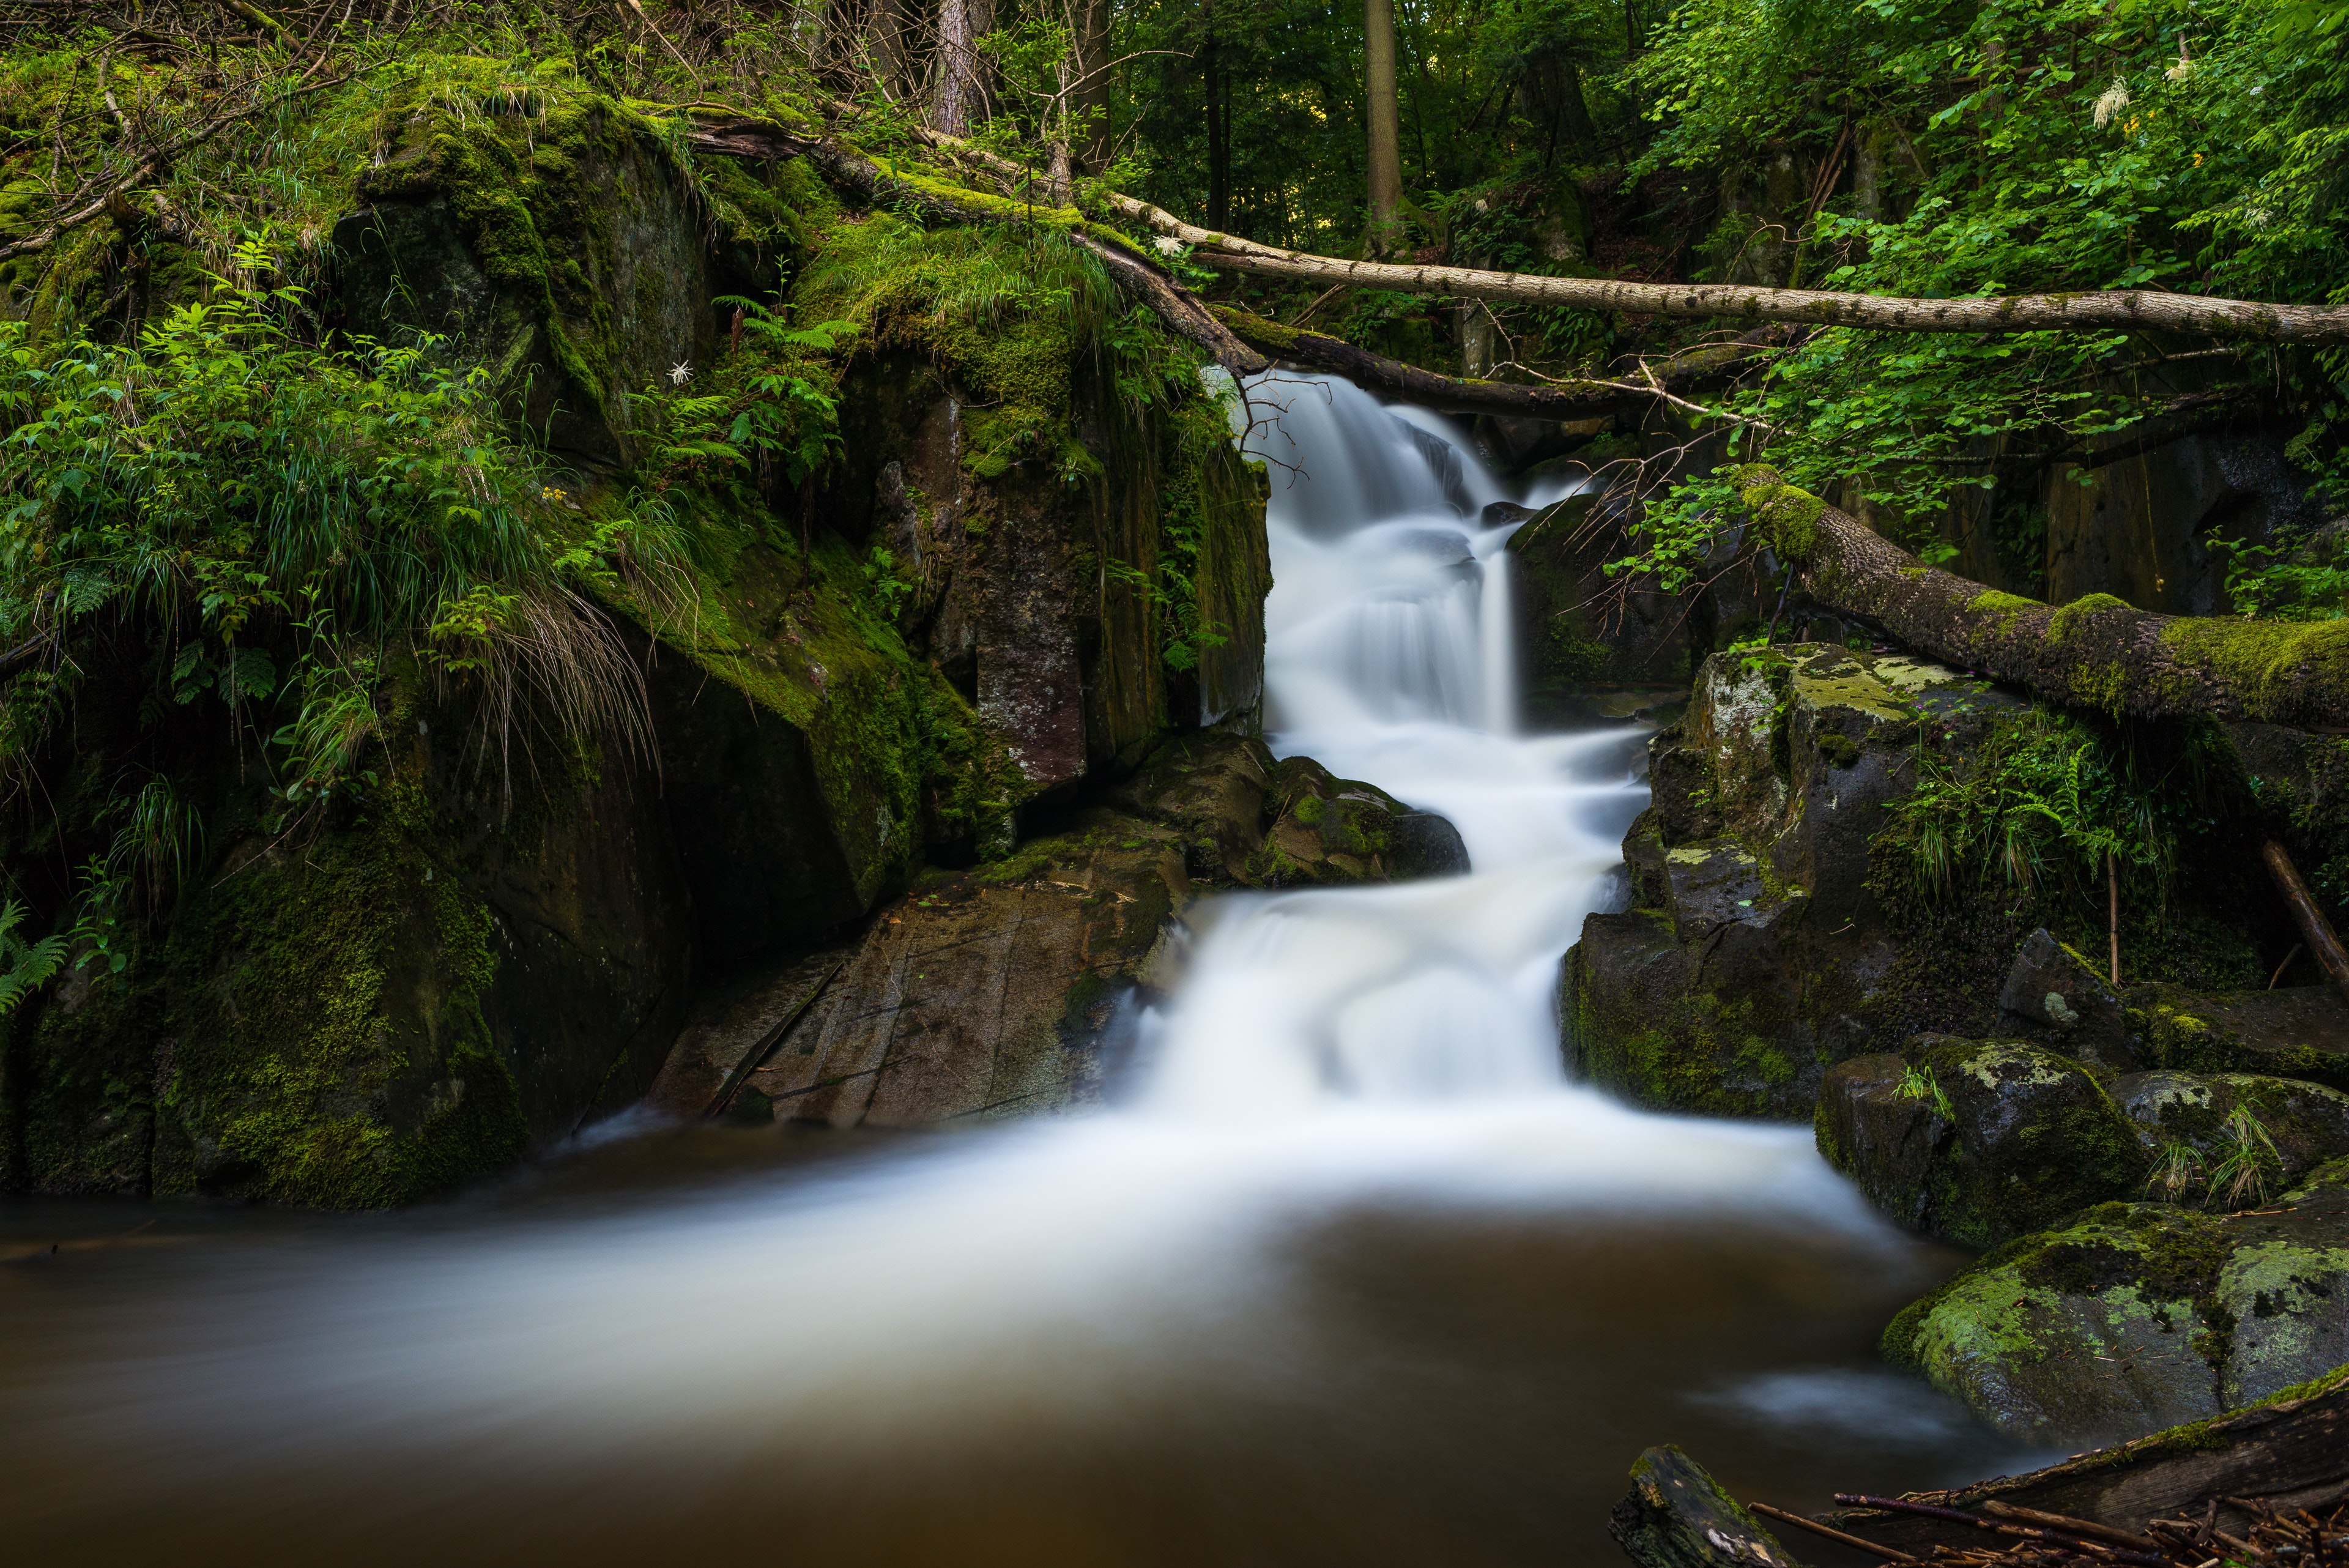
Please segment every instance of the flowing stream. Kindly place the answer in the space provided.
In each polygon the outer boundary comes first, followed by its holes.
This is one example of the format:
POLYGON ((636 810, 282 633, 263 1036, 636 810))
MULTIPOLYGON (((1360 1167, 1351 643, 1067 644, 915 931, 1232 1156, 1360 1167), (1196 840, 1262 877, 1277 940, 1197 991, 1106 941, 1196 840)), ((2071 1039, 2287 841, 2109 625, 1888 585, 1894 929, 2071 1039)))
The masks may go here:
POLYGON ((0 1495, 17 1562, 786 1562, 814 1564, 1559 1564, 1619 1561, 1604 1521, 1640 1448, 1678 1440, 1743 1495, 1818 1508, 1830 1490, 1925 1485, 2027 1461, 1873 1358, 1880 1324, 1959 1261, 1886 1227, 1815 1157, 1808 1130, 1636 1114, 1563 1077, 1552 999, 1560 955, 1613 883, 1620 835, 1646 800, 1638 727, 1559 736, 1516 732, 1506 534, 1478 520, 1505 492, 1441 422, 1332 382, 1261 384, 1252 448, 1275 462, 1268 679, 1275 743, 1450 817, 1470 849, 1471 875, 1402 887, 1229 897, 1197 909, 1191 973, 1165 1011, 1143 1016, 1134 1066, 1110 1110, 915 1137, 611 1125, 543 1164, 454 1204, 384 1217, 16 1199, 0 1212, 0 1495))

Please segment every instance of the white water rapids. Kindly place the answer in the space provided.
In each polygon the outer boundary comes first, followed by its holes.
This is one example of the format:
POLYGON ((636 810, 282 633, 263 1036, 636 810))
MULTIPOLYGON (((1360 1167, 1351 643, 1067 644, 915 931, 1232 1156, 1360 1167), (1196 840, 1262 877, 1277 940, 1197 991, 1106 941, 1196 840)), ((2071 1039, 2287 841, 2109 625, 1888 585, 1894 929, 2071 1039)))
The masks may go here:
POLYGON ((781 1167, 740 1157, 741 1132, 685 1175, 581 1194, 543 1173, 434 1217, 298 1221, 227 1241, 202 1235, 105 1285, 47 1286, 0 1271, 0 1345, 34 1349, 0 1369, 0 1480, 14 1528, 79 1562, 129 1560, 166 1542, 183 1561, 305 1547, 347 1563, 428 1550, 450 1561, 615 1560, 697 1540, 721 1557, 798 1541, 800 1562, 1089 1562, 1524 1561, 1526 1541, 1592 1542, 1638 1449, 1712 1420, 1752 1445, 1830 1429, 1867 1454, 1905 1428, 1916 1464, 1942 1463, 1971 1441, 1940 1407, 1866 1364, 1872 1326, 1947 1263, 1887 1230, 1814 1155, 1809 1129, 1651 1116, 1565 1080, 1552 998, 1561 955, 1608 885, 1622 832, 1644 803, 1639 733, 1516 734, 1505 534, 1477 521, 1502 489, 1433 417, 1387 411, 1350 385, 1282 381, 1257 389, 1286 410, 1250 439, 1274 463, 1268 680, 1274 742, 1449 817, 1470 850, 1471 875, 1413 885, 1232 897, 1201 909, 1190 978, 1143 1037, 1123 1101, 1105 1111, 914 1139, 864 1140, 781 1167))

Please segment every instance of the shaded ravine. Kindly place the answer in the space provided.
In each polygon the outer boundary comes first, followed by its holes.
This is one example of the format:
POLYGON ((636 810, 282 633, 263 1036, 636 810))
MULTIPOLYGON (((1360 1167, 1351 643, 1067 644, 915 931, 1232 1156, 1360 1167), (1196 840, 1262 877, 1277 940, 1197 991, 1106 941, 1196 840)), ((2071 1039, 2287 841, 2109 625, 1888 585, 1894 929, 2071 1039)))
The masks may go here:
POLYGON ((1831 1485, 1889 1489, 2019 1462, 1940 1400, 1875 1365, 1877 1328, 1956 1261, 1889 1231, 1812 1153, 1808 1131, 1637 1114, 1563 1080, 1550 998, 1560 954, 1609 887, 1621 832, 1644 802, 1639 732, 1516 735, 1504 534, 1476 521, 1501 489, 1434 419, 1382 410, 1351 386, 1277 380, 1257 387, 1253 446, 1275 462, 1268 680, 1276 743, 1452 818, 1471 852, 1469 876, 1402 887, 1235 896, 1200 910, 1190 976, 1165 1012, 1144 1017, 1135 1068, 1112 1110, 918 1138, 615 1126, 557 1161, 443 1209, 366 1218, 18 1200, 1 1209, 0 1500, 27 1560, 440 1559, 613 1563, 661 1556, 849 1563, 1552 1563, 1609 1561, 1604 1516, 1640 1447, 1678 1438, 1746 1493, 1816 1506, 1831 1485))

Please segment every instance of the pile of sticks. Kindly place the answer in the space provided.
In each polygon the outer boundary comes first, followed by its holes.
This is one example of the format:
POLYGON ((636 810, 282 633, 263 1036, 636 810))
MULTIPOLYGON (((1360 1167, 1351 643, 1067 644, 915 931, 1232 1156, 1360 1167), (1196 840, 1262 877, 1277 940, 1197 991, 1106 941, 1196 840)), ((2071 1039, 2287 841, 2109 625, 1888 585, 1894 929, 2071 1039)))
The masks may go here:
POLYGON ((1847 1506, 1909 1513, 1972 1527, 1984 1534, 1981 1544, 1959 1548, 1936 1544, 1926 1557, 1884 1546, 1766 1504, 1753 1504, 1754 1512, 1893 1562, 1972 1568, 1976 1565, 2129 1564, 2134 1568, 2318 1568, 2349 1564, 2349 1504, 2337 1505, 2323 1519, 2304 1508, 2279 1508, 2269 1501, 2227 1496, 2211 1499, 2200 1515, 2153 1520, 2139 1532, 1992 1501, 1982 1513, 1868 1494, 1837 1494, 1836 1501, 1847 1506), (2222 1506, 2250 1518, 2240 1534, 2218 1527, 2222 1506))

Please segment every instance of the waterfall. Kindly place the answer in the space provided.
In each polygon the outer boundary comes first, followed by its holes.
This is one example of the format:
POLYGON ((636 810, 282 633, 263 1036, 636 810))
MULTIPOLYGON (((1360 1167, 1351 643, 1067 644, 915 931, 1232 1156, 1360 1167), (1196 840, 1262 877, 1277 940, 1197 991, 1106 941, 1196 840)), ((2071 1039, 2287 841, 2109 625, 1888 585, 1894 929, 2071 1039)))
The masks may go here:
MULTIPOLYGON (((623 1563, 689 1547, 705 1561, 765 1561, 783 1538, 806 1563, 1327 1563, 1447 1562, 1603 1561, 1605 1515, 1638 1449, 1701 1428, 1750 1451, 1778 1442, 1774 1408, 1851 1410, 1853 1430, 1805 1428, 1803 1485, 1887 1475, 1878 1412, 1927 1397, 1868 1361, 1876 1327, 1933 1272, 1816 1158, 1808 1130, 1644 1116, 1566 1080, 1551 998, 1561 956, 1619 863, 1619 837, 1645 800, 1637 731, 1526 736, 1515 723, 1505 529, 1481 520, 1504 488, 1440 419, 1382 408, 1350 385, 1269 379, 1252 388, 1248 449, 1272 460, 1268 669, 1274 744, 1451 818, 1470 851, 1468 874, 1413 884, 1228 896, 1198 907, 1188 979, 1143 1024, 1137 1069, 1111 1109, 914 1138, 828 1139, 813 1167, 776 1163, 811 1142, 713 1129, 619 1145, 667 1174, 635 1189, 575 1187, 533 1201, 531 1176, 451 1210, 360 1222, 285 1216, 285 1228, 118 1260, 119 1300, 10 1274, 0 1334, 32 1351, 0 1371, 0 1473, 15 1478, 11 1530, 34 1557, 110 1562, 154 1553, 402 1559, 468 1540, 480 1554, 623 1563), (1533 1476, 1506 1496, 1544 1499, 1515 1555, 1493 1478, 1533 1476), (1238 1524, 1205 1505, 1257 1490, 1238 1524)), ((1957 1437, 1902 1439, 1945 1460, 1957 1437)), ((1920 1431, 1958 1432, 1937 1405, 1920 1431)))

